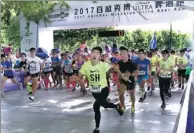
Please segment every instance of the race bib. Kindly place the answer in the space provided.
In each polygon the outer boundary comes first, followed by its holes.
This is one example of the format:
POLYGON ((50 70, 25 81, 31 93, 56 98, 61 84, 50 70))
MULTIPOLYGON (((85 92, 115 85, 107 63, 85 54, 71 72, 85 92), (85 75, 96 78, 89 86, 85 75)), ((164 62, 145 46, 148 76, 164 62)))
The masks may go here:
POLYGON ((145 71, 139 71, 139 75, 145 75, 145 71))
POLYGON ((160 74, 160 77, 163 78, 171 78, 171 74, 160 74))
POLYGON ((99 86, 90 86, 90 91, 93 93, 101 93, 102 88, 99 86))

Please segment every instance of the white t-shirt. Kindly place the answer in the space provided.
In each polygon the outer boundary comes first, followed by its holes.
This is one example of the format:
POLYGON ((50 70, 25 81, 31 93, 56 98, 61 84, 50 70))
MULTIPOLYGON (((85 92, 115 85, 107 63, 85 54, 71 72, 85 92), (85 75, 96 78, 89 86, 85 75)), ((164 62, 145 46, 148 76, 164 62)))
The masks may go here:
POLYGON ((41 65, 42 61, 40 58, 36 57, 27 57, 27 62, 26 62, 29 67, 29 73, 31 74, 35 74, 40 72, 41 65))
POLYGON ((47 58, 47 59, 43 61, 45 65, 43 72, 44 70, 44 72, 48 72, 52 71, 52 70, 51 66, 52 62, 50 58, 47 58))

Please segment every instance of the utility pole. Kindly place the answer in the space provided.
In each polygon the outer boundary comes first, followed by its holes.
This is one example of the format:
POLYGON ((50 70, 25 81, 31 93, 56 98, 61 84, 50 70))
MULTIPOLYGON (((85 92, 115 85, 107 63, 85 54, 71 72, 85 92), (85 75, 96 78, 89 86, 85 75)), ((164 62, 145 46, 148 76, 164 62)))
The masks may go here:
POLYGON ((169 37, 168 50, 171 50, 172 44, 172 23, 170 23, 170 33, 169 37))

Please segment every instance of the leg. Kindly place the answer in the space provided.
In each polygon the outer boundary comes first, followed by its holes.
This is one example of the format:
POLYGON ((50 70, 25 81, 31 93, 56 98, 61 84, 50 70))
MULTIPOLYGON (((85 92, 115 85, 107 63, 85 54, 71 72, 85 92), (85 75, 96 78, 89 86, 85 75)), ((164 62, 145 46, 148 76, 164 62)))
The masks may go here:
POLYGON ((25 76, 24 84, 27 85, 27 83, 31 80, 31 76, 27 76, 26 78, 25 76))
POLYGON ((38 77, 33 77, 32 90, 32 95, 34 96, 38 86, 38 77))
POLYGON ((128 90, 128 92, 130 96, 132 103, 132 107, 135 107, 135 89, 131 90, 128 90))
POLYGON ((164 92, 164 85, 165 83, 163 78, 160 78, 159 81, 160 95, 162 102, 161 108, 165 108, 166 104, 165 106, 164 92))
POLYGON ((99 128, 101 116, 100 109, 100 103, 98 101, 97 99, 93 105, 93 109, 95 114, 95 118, 96 128, 99 128))
POLYGON ((171 97, 171 93, 168 91, 170 90, 171 78, 167 79, 165 79, 164 86, 165 86, 164 89, 164 93, 170 97, 171 97))
POLYGON ((3 91, 4 91, 4 87, 5 83, 8 78, 9 77, 3 76, 1 80, 1 90, 2 94, 4 94, 3 91))
POLYGON ((56 85, 56 72, 54 71, 52 71, 52 77, 54 85, 55 87, 56 85))
POLYGON ((12 83, 16 84, 21 88, 19 89, 23 89, 23 88, 22 84, 18 82, 15 78, 11 78, 12 82, 12 83))
POLYGON ((139 77, 138 79, 138 83, 140 87, 141 93, 141 98, 140 96, 139 102, 142 102, 146 99, 146 95, 144 86, 146 82, 146 81, 143 77, 139 77))
POLYGON ((122 105, 125 110, 125 101, 124 94, 126 89, 127 91, 127 86, 122 83, 120 84, 119 93, 119 98, 120 102, 122 105))
POLYGON ((60 86, 62 86, 62 82, 61 71, 58 71, 56 74, 58 82, 59 82, 60 86))
POLYGON ((179 88, 181 88, 181 70, 178 70, 178 80, 179 88))

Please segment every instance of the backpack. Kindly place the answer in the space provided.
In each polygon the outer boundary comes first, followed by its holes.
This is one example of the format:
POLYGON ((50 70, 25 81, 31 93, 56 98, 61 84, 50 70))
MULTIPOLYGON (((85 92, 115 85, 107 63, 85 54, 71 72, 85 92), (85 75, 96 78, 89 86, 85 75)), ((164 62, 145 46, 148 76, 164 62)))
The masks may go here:
POLYGON ((41 59, 43 59, 48 58, 48 54, 46 50, 42 48, 38 48, 36 52, 36 56, 40 58, 41 59))

